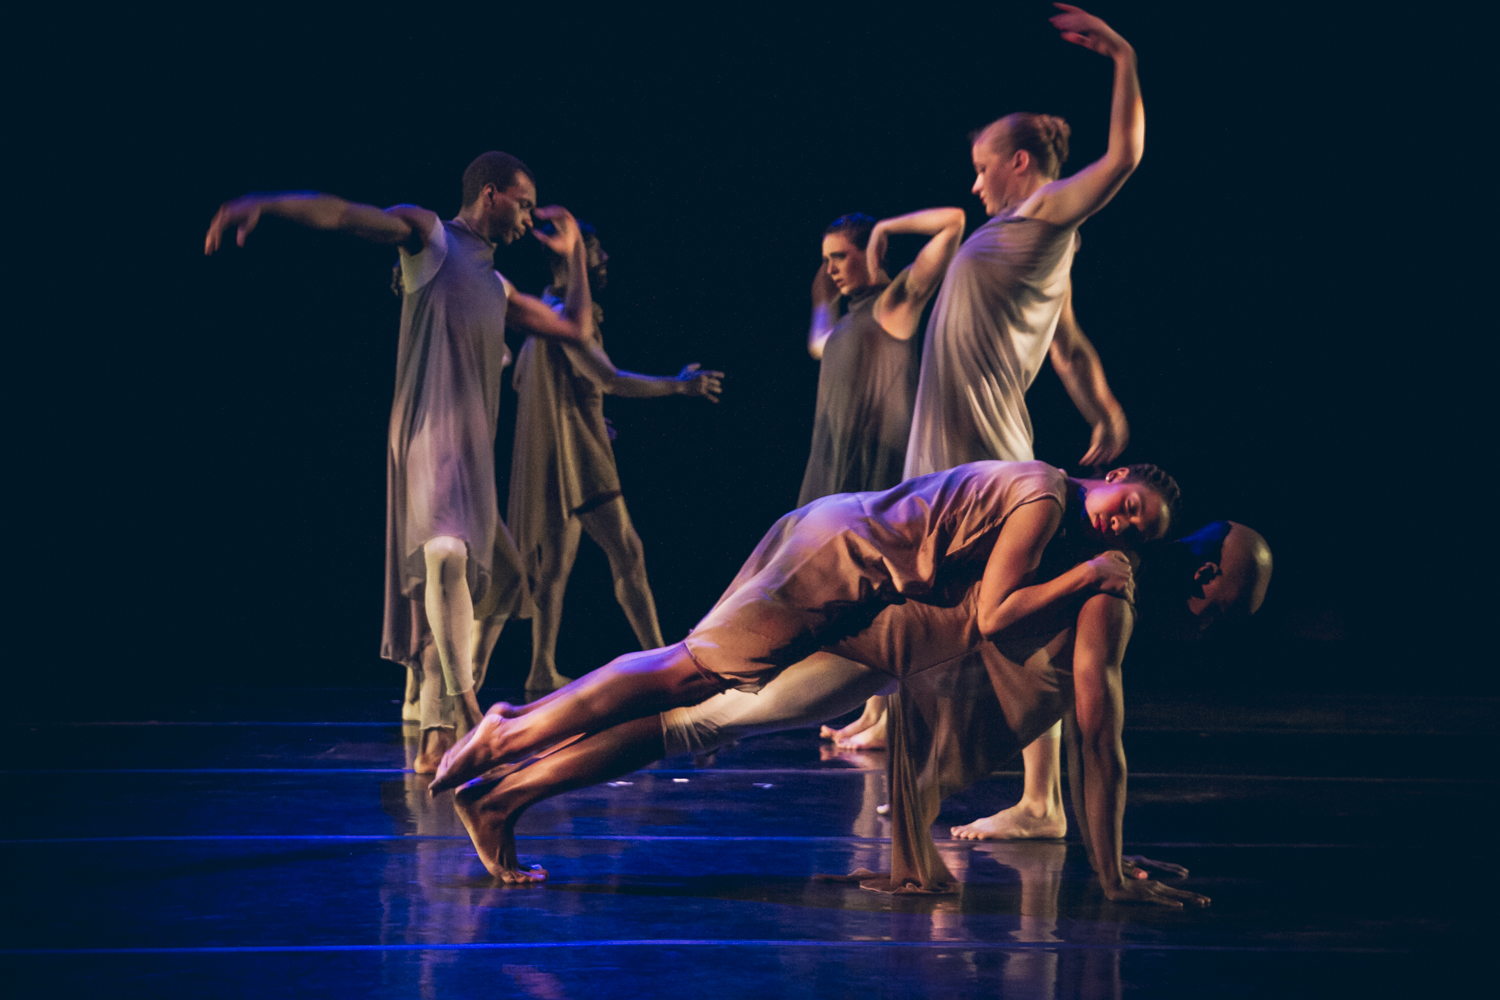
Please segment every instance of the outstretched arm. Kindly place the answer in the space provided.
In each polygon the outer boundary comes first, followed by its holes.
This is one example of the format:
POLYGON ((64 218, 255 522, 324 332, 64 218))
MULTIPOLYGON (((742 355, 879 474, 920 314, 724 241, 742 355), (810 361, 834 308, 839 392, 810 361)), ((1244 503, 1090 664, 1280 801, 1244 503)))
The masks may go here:
POLYGON ((884 280, 883 264, 889 234, 915 234, 931 236, 911 265, 899 273, 875 303, 874 316, 883 328, 896 339, 907 340, 915 334, 923 309, 939 286, 962 240, 966 219, 964 212, 956 208, 938 208, 915 212, 877 222, 872 230, 866 251, 871 280, 877 282, 884 280))
POLYGON ((1061 12, 1051 18, 1051 23, 1061 31, 1063 39, 1112 59, 1115 67, 1108 148, 1103 157, 1069 177, 1052 182, 1039 189, 1028 215, 1064 226, 1076 225, 1102 208, 1113 197, 1140 162, 1144 148, 1144 113, 1133 47, 1101 19, 1077 7, 1062 3, 1054 3, 1061 12))
POLYGON ((820 264, 812 284, 812 315, 808 336, 808 352, 814 360, 821 360, 826 342, 838 320, 838 305, 840 294, 837 287, 827 272, 826 265, 820 264))
POLYGON ((347 201, 332 195, 304 192, 284 192, 275 194, 252 194, 224 203, 212 220, 205 239, 205 254, 210 255, 220 249, 224 232, 230 229, 236 230, 236 244, 242 247, 263 216, 275 216, 288 219, 310 228, 343 231, 375 243, 402 246, 410 253, 419 253, 438 218, 436 214, 416 206, 400 205, 384 210, 369 205, 347 201))
POLYGON ((1058 604, 1086 591, 1100 591, 1134 599, 1133 571, 1129 559, 1121 552, 1111 551, 1076 566, 1048 582, 1032 585, 1046 546, 1061 523, 1062 511, 1056 502, 1040 501, 1021 506, 1006 520, 987 563, 980 587, 978 625, 982 635, 993 641, 1058 604))
POLYGON ((1124 412, 1110 390, 1096 350, 1078 325, 1072 305, 1072 289, 1070 284, 1050 350, 1050 358, 1055 370, 1080 413, 1093 429, 1089 448, 1080 461, 1084 465, 1099 465, 1112 461, 1125 449, 1129 439, 1129 428, 1124 412))
POLYGON ((1145 902, 1181 910, 1184 905, 1207 906, 1209 898, 1146 879, 1127 877, 1121 857, 1127 769, 1121 736, 1124 718, 1121 666, 1133 626, 1134 613, 1128 603, 1112 596, 1098 595, 1086 601, 1078 617, 1073 660, 1074 705, 1065 719, 1070 761, 1070 789, 1089 857, 1107 898, 1121 902, 1145 902))
POLYGON ((653 376, 615 369, 613 377, 604 384, 604 391, 611 394, 631 398, 650 398, 674 395, 702 396, 717 404, 721 390, 723 373, 718 371, 703 371, 698 363, 687 364, 676 376, 653 376))

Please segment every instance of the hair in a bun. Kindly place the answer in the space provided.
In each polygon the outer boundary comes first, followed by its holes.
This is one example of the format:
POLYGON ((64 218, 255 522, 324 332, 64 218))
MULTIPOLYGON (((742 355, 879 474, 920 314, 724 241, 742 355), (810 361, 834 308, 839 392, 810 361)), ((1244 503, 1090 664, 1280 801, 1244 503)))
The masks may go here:
POLYGON ((984 142, 997 152, 1008 153, 1024 150, 1028 153, 1038 172, 1049 179, 1056 179, 1069 154, 1070 127, 1063 118, 1051 115, 1017 112, 994 121, 971 137, 971 142, 984 142))

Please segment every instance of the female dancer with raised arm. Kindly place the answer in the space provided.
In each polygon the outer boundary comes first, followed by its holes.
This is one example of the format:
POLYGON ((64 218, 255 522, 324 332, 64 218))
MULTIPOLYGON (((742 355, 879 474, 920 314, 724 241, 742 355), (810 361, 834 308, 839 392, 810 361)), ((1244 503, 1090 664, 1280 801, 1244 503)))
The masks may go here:
MULTIPOLYGON (((1050 19, 1065 40, 1110 58, 1115 65, 1108 148, 1102 157, 1067 178, 1058 178, 1070 138, 1067 123, 1053 116, 1017 112, 994 121, 973 137, 972 156, 976 179, 972 189, 992 218, 965 241, 949 270, 929 321, 905 473, 914 476, 982 459, 1025 460, 1032 458, 1032 429, 1024 394, 1048 357, 1093 432, 1084 466, 1109 462, 1124 449, 1129 432, 1122 411, 1109 390, 1097 355, 1072 317, 1070 270, 1079 226, 1111 200, 1140 162, 1144 147, 1144 115, 1133 47, 1102 20, 1074 6, 1057 2, 1060 13, 1050 19)), ((1055 727, 1024 753, 1026 780, 1022 802, 985 822, 987 837, 1057 837, 1065 832, 1059 775, 1060 728, 1055 727)))

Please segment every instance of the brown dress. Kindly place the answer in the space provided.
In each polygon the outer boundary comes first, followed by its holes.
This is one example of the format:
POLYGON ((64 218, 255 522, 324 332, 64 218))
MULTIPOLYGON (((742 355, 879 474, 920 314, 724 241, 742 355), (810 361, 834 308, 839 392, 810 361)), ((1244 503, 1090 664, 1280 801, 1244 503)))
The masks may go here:
POLYGON ((1072 657, 1075 621, 1082 598, 1057 607, 1024 635, 993 644, 977 634, 977 585, 959 607, 943 608, 910 604, 884 612, 866 631, 832 648, 832 652, 872 667, 883 662, 902 665, 900 691, 889 700, 888 749, 892 851, 889 875, 860 870, 849 877, 868 888, 889 892, 943 893, 956 891, 958 885, 936 849, 931 832, 943 799, 990 775, 1058 721, 1072 698, 1072 657))
POLYGON ((880 493, 841 494, 823 498, 780 519, 767 534, 716 605, 687 638, 686 646, 702 670, 720 675, 742 690, 756 690, 778 671, 818 650, 866 630, 886 606, 910 601, 953 609, 981 578, 1000 530, 1011 514, 1025 504, 1051 500, 1065 507, 1066 479, 1060 471, 1043 463, 979 462, 917 478, 880 493))
POLYGON ((439 223, 420 255, 402 254, 403 297, 394 400, 389 427, 387 463, 387 537, 384 623, 381 656, 415 668, 430 632, 423 605, 426 542, 439 535, 461 538, 468 544, 468 582, 478 617, 524 614, 527 595, 519 557, 499 517, 494 462, 494 446, 503 368, 511 361, 504 337, 508 285, 493 267, 493 247, 458 220, 439 223))
MULTIPOLYGON (((603 411, 603 389, 573 360, 579 348, 532 335, 521 347, 512 378, 518 397, 507 519, 533 589, 537 586, 544 548, 556 545, 569 518, 621 495, 620 482, 603 411)), ((542 300, 556 310, 563 304, 548 288, 542 300)), ((596 305, 596 331, 600 312, 596 305)), ((599 333, 594 342, 602 347, 599 333)))

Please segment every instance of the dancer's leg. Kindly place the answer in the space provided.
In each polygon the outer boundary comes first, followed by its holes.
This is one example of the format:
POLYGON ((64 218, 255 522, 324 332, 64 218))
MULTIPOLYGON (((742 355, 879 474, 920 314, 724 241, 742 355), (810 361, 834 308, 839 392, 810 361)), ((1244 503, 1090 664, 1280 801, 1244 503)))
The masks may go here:
POLYGON ((478 724, 482 716, 474 691, 473 665, 474 645, 474 608, 467 580, 467 544, 461 539, 450 536, 437 536, 423 545, 426 568, 424 591, 425 609, 439 659, 447 694, 457 699, 457 719, 460 730, 467 730, 478 724))
POLYGON ((1007 840, 1057 838, 1066 836, 1067 826, 1061 795, 1060 770, 1061 723, 1059 721, 1022 751, 1024 770, 1023 796, 1020 802, 991 816, 951 829, 951 835, 957 839, 986 839, 1007 840))
POLYGON ((541 882, 547 878, 546 870, 521 868, 516 855, 514 827, 523 812, 537 802, 575 788, 586 787, 636 770, 664 756, 661 721, 657 714, 631 720, 591 735, 508 774, 496 784, 462 789, 455 795, 455 806, 484 864, 491 873, 509 883, 541 882))
POLYGON ((575 561, 582 529, 578 519, 568 517, 556 535, 548 539, 542 546, 533 595, 535 609, 532 621, 532 663, 525 687, 528 693, 542 693, 556 691, 569 681, 556 670, 555 655, 567 582, 575 561))
POLYGON ((475 622, 473 629, 474 651, 472 660, 473 666, 473 690, 477 693, 482 687, 487 674, 489 662, 508 617, 504 615, 498 615, 490 618, 475 622))
POLYGON ((846 713, 891 682, 892 678, 854 661, 822 651, 784 670, 754 694, 732 689, 692 706, 671 709, 661 715, 668 754, 690 753, 702 754, 744 737, 810 725, 846 713))
POLYGON ((403 722, 415 722, 420 721, 420 691, 419 670, 408 665, 406 669, 406 682, 402 705, 401 717, 403 722))
POLYGON ((446 755, 432 788, 433 794, 461 784, 501 764, 516 761, 574 735, 598 731, 609 726, 677 706, 696 703, 724 689, 725 681, 701 671, 683 642, 672 646, 623 656, 573 682, 533 710, 520 714, 506 714, 507 706, 495 705, 480 724, 446 755))
POLYGON ((647 580, 643 545, 631 521, 623 497, 616 498, 578 517, 589 536, 605 551, 611 568, 616 598, 627 617, 643 650, 664 646, 653 597, 647 580))
POLYGON ((455 745, 454 722, 454 698, 444 696, 444 680, 439 657, 435 645, 429 642, 422 649, 417 671, 420 732, 417 756, 413 767, 417 774, 432 774, 436 772, 444 755, 455 745))
POLYGON ((848 711, 889 681, 889 677, 852 661, 822 652, 785 670, 756 693, 728 690, 691 706, 633 720, 589 736, 514 771, 495 784, 460 790, 454 802, 488 871, 509 882, 541 881, 547 873, 519 868, 512 830, 523 810, 541 799, 628 773, 671 753, 702 753, 743 737, 806 725, 848 711))

